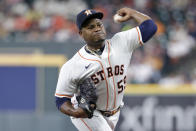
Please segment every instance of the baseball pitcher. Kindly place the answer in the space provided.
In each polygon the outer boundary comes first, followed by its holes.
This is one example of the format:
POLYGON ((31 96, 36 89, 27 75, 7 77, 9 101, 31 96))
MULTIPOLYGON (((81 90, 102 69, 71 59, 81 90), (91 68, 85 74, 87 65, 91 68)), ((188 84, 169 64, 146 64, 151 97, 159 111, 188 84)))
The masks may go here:
POLYGON ((103 13, 88 9, 81 11, 77 16, 77 21, 76 21, 80 36, 84 39, 85 45, 68 61, 62 66, 59 76, 55 94, 57 108, 63 113, 70 116, 72 122, 79 131, 114 131, 116 125, 119 119, 120 111, 123 106, 123 97, 126 84, 126 75, 127 71, 133 51, 138 47, 143 45, 145 43, 154 35, 157 30, 157 26, 150 17, 130 8, 121 8, 117 13, 114 20, 119 23, 134 19, 138 24, 138 26, 129 30, 117 33, 110 39, 106 39, 106 32, 103 24, 101 20, 103 17, 103 13))

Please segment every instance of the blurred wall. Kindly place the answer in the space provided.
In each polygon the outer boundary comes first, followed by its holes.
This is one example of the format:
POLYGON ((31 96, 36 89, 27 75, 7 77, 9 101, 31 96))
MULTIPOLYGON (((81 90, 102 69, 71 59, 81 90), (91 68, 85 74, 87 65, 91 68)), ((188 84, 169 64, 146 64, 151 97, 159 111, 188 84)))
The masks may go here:
POLYGON ((69 46, 63 43, 0 43, 0 131, 55 131, 71 131, 75 129, 71 123, 69 117, 60 113, 56 108, 54 94, 58 77, 58 74, 61 66, 66 62, 67 58, 65 55, 66 53, 69 58, 74 54, 74 51, 81 47, 75 43, 68 43, 73 45, 69 46))

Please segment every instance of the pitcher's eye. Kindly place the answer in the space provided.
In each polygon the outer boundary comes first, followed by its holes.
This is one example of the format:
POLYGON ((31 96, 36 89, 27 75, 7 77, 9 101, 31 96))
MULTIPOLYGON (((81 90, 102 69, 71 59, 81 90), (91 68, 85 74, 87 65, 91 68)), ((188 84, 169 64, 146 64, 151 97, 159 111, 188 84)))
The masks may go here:
POLYGON ((104 25, 102 23, 99 23, 96 25, 100 27, 104 25))
POLYGON ((91 25, 87 28, 90 29, 92 29, 96 26, 92 25, 91 25))

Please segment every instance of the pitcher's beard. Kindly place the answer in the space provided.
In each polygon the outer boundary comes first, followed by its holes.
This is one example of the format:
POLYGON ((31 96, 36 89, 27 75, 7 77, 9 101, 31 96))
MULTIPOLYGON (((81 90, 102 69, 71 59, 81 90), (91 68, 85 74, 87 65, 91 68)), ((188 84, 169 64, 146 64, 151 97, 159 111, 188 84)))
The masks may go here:
POLYGON ((98 49, 99 48, 103 47, 105 39, 101 39, 101 40, 93 42, 94 43, 89 43, 88 45, 92 48, 98 49))
POLYGON ((94 43, 102 43, 106 40, 104 39, 99 39, 101 40, 98 40, 94 43))
POLYGON ((93 44, 96 46, 100 46, 104 43, 105 39, 101 39, 97 41, 93 44))

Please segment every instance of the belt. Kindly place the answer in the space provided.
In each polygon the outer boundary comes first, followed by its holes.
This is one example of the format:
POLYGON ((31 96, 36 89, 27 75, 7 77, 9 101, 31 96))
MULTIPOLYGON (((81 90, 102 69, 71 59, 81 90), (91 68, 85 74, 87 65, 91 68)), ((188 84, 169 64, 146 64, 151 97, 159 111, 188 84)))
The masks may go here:
POLYGON ((97 110, 100 111, 103 116, 109 117, 113 115, 119 111, 120 109, 120 105, 118 108, 112 111, 107 111, 97 110))

